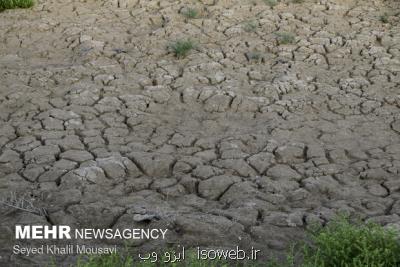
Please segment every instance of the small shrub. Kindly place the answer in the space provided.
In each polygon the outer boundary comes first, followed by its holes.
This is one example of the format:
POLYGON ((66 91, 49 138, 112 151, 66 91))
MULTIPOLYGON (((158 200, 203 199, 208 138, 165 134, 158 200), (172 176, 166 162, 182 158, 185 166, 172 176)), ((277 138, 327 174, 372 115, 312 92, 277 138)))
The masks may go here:
POLYGON ((295 37, 292 33, 284 32, 279 32, 277 33, 276 33, 278 44, 290 44, 294 43, 295 39, 295 37))
POLYGON ((292 3, 299 4, 304 2, 304 0, 303 0, 291 0, 294 2, 292 3))
POLYGON ((195 48, 195 45, 193 41, 189 39, 185 40, 179 40, 169 45, 169 49, 174 53, 177 58, 182 58, 186 56, 191 50, 195 48))
POLYGON ((189 19, 194 19, 199 17, 199 11, 197 9, 191 8, 187 8, 185 9, 180 13, 184 16, 189 19))
POLYGON ((379 225, 371 223, 364 224, 360 223, 350 223, 347 218, 341 217, 329 223, 326 227, 315 230, 311 233, 311 237, 313 245, 304 247, 304 267, 327 267, 334 266, 357 267, 363 266, 370 267, 380 266, 383 267, 400 266, 400 243, 398 239, 398 233, 391 230, 386 229, 379 225))
POLYGON ((389 21, 389 15, 386 13, 385 13, 379 17, 379 20, 383 23, 388 23, 389 21))
POLYGON ((258 62, 262 60, 262 54, 260 52, 256 51, 252 51, 245 54, 245 55, 248 61, 254 61, 258 62))
POLYGON ((278 1, 276 0, 263 0, 265 4, 271 7, 273 7, 277 5, 278 3, 278 1))
POLYGON ((0 0, 0 11, 7 9, 24 8, 29 8, 33 6, 34 5, 34 1, 32 0, 0 0))
POLYGON ((258 26, 256 22, 254 21, 248 21, 244 23, 243 27, 246 32, 252 32, 256 31, 256 30, 258 26))

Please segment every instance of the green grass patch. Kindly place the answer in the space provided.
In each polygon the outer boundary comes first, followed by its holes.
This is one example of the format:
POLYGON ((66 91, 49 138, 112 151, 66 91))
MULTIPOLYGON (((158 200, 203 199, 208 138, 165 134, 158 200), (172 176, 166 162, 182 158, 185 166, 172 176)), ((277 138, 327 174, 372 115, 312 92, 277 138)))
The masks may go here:
POLYGON ((34 5, 34 1, 32 0, 0 0, 0 11, 6 10, 6 9, 25 8, 29 8, 33 6, 34 5))
POLYGON ((263 0, 264 3, 269 6, 272 7, 276 6, 278 4, 278 0, 263 0))
POLYGON ((295 37, 292 33, 286 32, 277 32, 276 35, 277 41, 279 45, 293 44, 295 41, 295 37))
POLYGON ((312 245, 304 246, 304 258, 303 267, 329 267, 333 266, 354 267, 389 267, 400 266, 400 247, 399 234, 392 230, 386 229, 379 225, 371 223, 351 223, 346 217, 340 217, 324 227, 311 232, 312 245))
POLYGON ((262 54, 260 52, 256 51, 251 51, 245 54, 245 55, 248 61, 251 62, 260 62, 262 59, 262 54))
POLYGON ((187 56, 190 51, 196 47, 194 42, 192 40, 188 39, 186 40, 180 40, 176 41, 168 46, 169 50, 172 51, 177 58, 183 58, 187 56))
POLYGON ((379 15, 379 19, 381 22, 387 24, 385 23, 389 23, 389 15, 386 13, 382 14, 380 17, 379 15))
POLYGON ((243 25, 243 29, 247 32, 254 32, 256 31, 258 27, 258 23, 254 21, 246 21, 243 25))
POLYGON ((200 13, 197 9, 193 8, 186 8, 180 13, 188 19, 194 19, 199 18, 200 14, 200 13))

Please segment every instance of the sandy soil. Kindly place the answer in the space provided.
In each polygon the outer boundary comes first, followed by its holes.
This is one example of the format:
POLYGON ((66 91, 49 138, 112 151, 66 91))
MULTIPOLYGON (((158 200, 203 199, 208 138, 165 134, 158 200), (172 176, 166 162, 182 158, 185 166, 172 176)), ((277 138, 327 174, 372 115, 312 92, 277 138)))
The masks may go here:
MULTIPOLYGON (((13 10, 0 13, 0 196, 6 198, 12 192, 30 199, 34 206, 46 209, 47 216, 0 206, 0 264, 32 265, 49 260, 44 256, 25 258, 12 255, 14 224, 19 223, 65 224, 82 228, 167 227, 170 231, 167 240, 131 243, 138 251, 177 245, 230 247, 238 245, 244 248, 254 246, 262 250, 263 258, 280 255, 291 242, 302 238, 305 228, 312 223, 327 223, 338 211, 400 228, 400 2, 364 1, 307 1, 298 4, 285 1, 272 8, 260 0, 142 1, 138 0, 92 1, 40 0, 32 10, 13 10), (177 59, 167 48, 173 41, 190 38, 197 44, 186 58, 177 59), (188 19, 181 14, 189 7, 200 10, 200 18, 188 19), (294 43, 284 44, 279 41, 284 32, 294 37, 294 43), (383 23, 379 17, 388 13, 388 23, 383 23)), ((73 258, 65 257, 58 259, 66 263, 73 258)))

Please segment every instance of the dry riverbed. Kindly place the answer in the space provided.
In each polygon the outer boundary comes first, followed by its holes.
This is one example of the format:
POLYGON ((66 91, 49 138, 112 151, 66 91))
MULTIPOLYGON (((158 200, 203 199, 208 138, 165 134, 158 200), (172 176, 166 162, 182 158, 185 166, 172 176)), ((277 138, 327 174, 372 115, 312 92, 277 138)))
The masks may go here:
MULTIPOLYGON (((143 251, 180 244, 186 246, 259 248, 263 258, 281 255, 291 242, 302 239, 306 226, 312 223, 325 223, 340 211, 387 225, 400 226, 400 3, 395 1, 305 1, 301 3, 283 1, 272 7, 261 0, 216 0, 184 1, 123 0, 103 1, 40 0, 30 10, 9 10, 0 14, 0 196, 5 199, 11 192, 29 199, 37 210, 27 212, 0 205, 0 262, 31 265, 48 261, 48 257, 41 255, 29 258, 11 253, 14 227, 16 223, 67 225, 79 228, 167 228, 169 232, 165 240, 140 241, 131 245, 143 251), (176 40, 192 40, 194 47, 185 57, 177 58, 167 47, 176 40), (197 11, 192 19, 187 8, 197 11)), ((60 261, 68 262, 74 258, 65 255, 60 261)))

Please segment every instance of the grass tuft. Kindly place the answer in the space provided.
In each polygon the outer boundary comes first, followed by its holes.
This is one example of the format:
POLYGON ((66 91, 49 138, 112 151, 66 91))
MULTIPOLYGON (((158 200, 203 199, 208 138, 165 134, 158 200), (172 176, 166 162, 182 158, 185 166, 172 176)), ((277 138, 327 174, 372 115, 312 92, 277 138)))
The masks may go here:
POLYGON ((25 8, 29 8, 33 6, 34 5, 34 1, 32 0, 0 0, 0 11, 6 10, 6 9, 25 8))
POLYGON ((264 3, 269 6, 272 7, 276 6, 278 4, 278 0, 263 0, 264 3))
POLYGON ((279 45, 291 44, 295 42, 295 37, 292 33, 284 32, 278 32, 277 34, 276 32, 277 40, 279 45))
POLYGON ((259 62, 262 60, 262 54, 260 52, 256 51, 251 51, 245 54, 245 55, 248 61, 259 62))
POLYGON ((179 40, 169 45, 169 49, 174 53, 177 58, 182 58, 186 57, 189 52, 196 47, 193 41, 189 39, 186 40, 179 40))
POLYGON ((180 13, 188 19, 194 19, 198 18, 200 13, 199 12, 197 9, 191 8, 186 8, 180 13))
POLYGON ((389 23, 389 15, 386 13, 385 13, 379 17, 379 20, 383 23, 389 23))
POLYGON ((243 24, 243 29, 247 32, 252 32, 256 31, 258 26, 257 22, 253 21, 248 21, 243 24))

